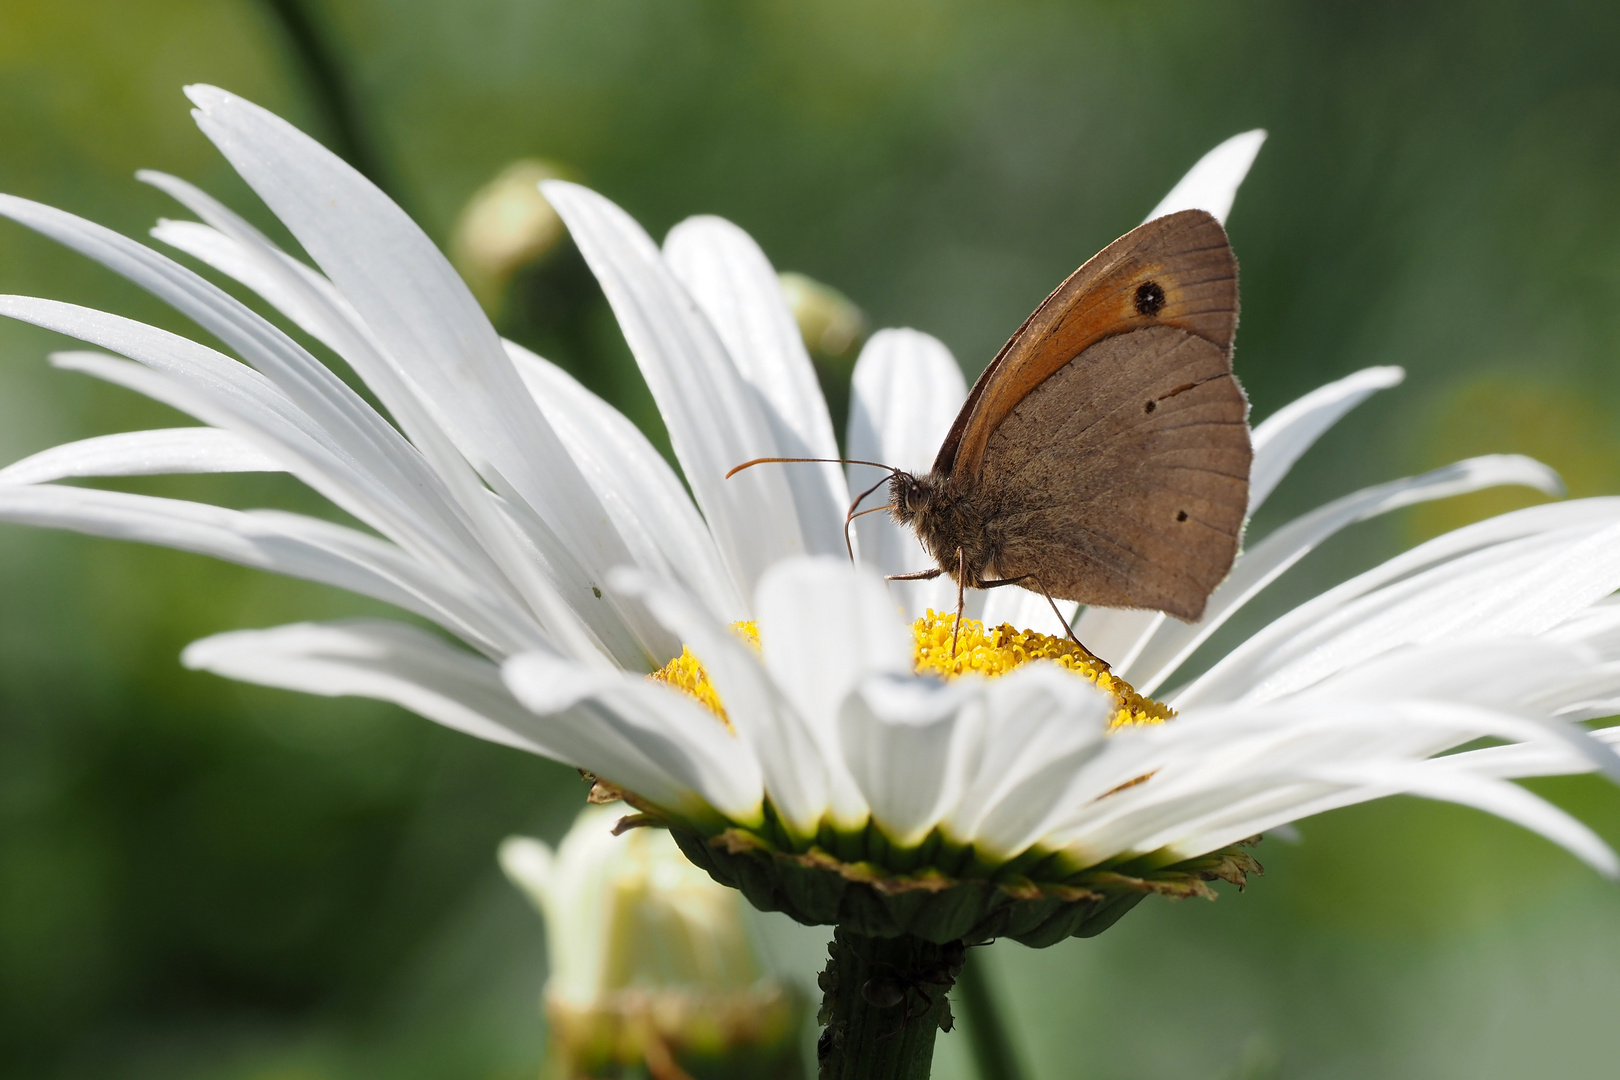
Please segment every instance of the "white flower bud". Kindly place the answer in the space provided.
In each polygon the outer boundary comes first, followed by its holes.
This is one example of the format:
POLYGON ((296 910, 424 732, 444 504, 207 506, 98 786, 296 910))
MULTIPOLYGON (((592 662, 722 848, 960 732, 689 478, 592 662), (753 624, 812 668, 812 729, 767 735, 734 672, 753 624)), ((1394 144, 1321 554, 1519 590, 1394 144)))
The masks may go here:
POLYGON ((564 235, 562 221, 541 193, 539 183, 563 175, 556 166, 538 159, 523 159, 510 164, 468 200, 458 219, 451 238, 451 258, 483 306, 493 314, 502 304, 506 286, 513 274, 547 254, 564 235))
POLYGON ((864 313, 847 297, 836 289, 797 272, 783 272, 779 276, 783 293, 796 320, 807 348, 812 352, 831 359, 851 358, 866 336, 868 328, 864 313))
POLYGON ((693 1057, 713 1060, 737 1053, 746 1058, 790 1059, 797 1054, 802 1007, 796 997, 765 976, 754 950, 740 894, 721 886, 683 857, 666 831, 643 827, 615 837, 611 829, 625 811, 621 805, 585 809, 555 852, 537 840, 513 836, 501 844, 499 858, 506 875, 532 899, 545 917, 550 970, 544 993, 553 1060, 569 1075, 593 1075, 608 1064, 660 1066, 660 1062, 693 1057))

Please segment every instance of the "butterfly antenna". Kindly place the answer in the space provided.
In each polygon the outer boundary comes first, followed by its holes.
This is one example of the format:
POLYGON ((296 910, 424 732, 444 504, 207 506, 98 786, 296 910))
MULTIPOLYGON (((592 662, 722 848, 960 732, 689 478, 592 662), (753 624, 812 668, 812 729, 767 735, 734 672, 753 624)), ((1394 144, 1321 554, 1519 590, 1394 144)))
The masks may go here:
MULTIPOLYGON (((726 473, 725 478, 729 479, 739 472, 756 465, 768 463, 815 463, 858 464, 886 470, 892 476, 903 472, 897 467, 867 460, 787 457, 763 457, 750 460, 738 465, 726 473)), ((851 525, 854 518, 860 515, 855 512, 861 502, 890 478, 886 477, 867 489, 854 499, 847 510, 844 529, 847 551, 851 562, 855 562, 851 533, 851 525)))
POLYGON ((798 457, 762 457, 747 461, 729 470, 724 476, 727 480, 739 472, 756 465, 767 463, 825 463, 865 465, 887 470, 893 473, 902 471, 893 466, 865 460, 798 457))

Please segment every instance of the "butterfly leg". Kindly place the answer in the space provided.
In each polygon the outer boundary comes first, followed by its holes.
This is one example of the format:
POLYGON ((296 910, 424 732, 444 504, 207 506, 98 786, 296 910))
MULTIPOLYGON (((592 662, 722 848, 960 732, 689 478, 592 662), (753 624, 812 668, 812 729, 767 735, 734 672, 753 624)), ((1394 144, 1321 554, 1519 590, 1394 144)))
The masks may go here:
POLYGON ((930 570, 903 574, 885 575, 885 581, 898 581, 931 580, 943 574, 944 570, 940 568, 935 568, 930 570))
POLYGON ((1032 582, 1036 588, 1047 601, 1059 623, 1063 626, 1067 637, 1091 659, 1100 665, 1104 671, 1111 671, 1110 665, 1091 651, 1078 639, 1068 621, 1063 617, 1054 600, 1035 574, 1027 574, 1014 578, 979 582, 977 587, 986 589, 1032 582))
POLYGON ((966 577, 966 563, 964 549, 959 547, 957 551, 959 570, 957 577, 957 599, 955 620, 953 626, 951 657, 953 663, 956 656, 958 638, 964 611, 964 592, 966 577))

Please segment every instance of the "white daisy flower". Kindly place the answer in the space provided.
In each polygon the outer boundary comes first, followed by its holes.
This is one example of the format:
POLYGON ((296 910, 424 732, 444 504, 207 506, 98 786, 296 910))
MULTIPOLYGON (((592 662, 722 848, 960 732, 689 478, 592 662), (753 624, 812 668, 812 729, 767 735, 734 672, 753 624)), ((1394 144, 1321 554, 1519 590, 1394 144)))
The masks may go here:
MULTIPOLYGON (((1195 626, 1150 613, 1084 610, 1075 627, 1113 672, 1086 663, 1040 597, 1010 589, 978 599, 961 656, 939 655, 943 582, 884 585, 878 575, 928 566, 917 542, 874 514, 858 523, 859 568, 844 561, 843 509, 878 474, 822 464, 725 473, 751 457, 838 457, 833 426, 775 272, 745 232, 715 217, 686 220, 658 247, 622 209, 582 187, 553 181, 543 189, 600 281, 663 416, 686 485, 626 419, 545 360, 500 340, 450 265, 402 212, 353 170, 280 119, 219 89, 191 87, 198 123, 315 261, 302 264, 211 198, 175 177, 142 173, 203 220, 159 223, 153 236, 244 284, 350 364, 389 413, 385 418, 280 328, 158 251, 55 209, 7 196, 0 212, 76 248, 169 301, 246 360, 125 318, 49 300, 0 297, 0 312, 122 354, 62 353, 53 363, 115 382, 184 410, 208 426, 100 437, 48 450, 0 471, 0 518, 179 547, 379 597, 444 629, 466 648, 406 622, 368 620, 229 633, 191 645, 184 662, 239 679, 319 693, 376 696, 472 734, 568 762, 603 777, 674 834, 690 857, 761 905, 863 934, 939 944, 1007 935, 1035 944, 1100 930, 1147 892, 1192 893, 1255 869, 1238 842, 1311 813, 1400 792, 1470 804, 1524 824, 1614 876, 1616 857, 1590 829, 1506 778, 1598 770, 1620 778, 1613 728, 1591 732, 1575 723, 1620 710, 1620 498, 1551 503, 1486 521, 1435 539, 1298 607, 1158 703, 1138 697, 1170 685, 1192 652, 1263 587, 1338 529, 1400 506, 1502 483, 1558 490, 1551 470, 1522 457, 1483 457, 1348 495, 1271 532, 1243 553, 1195 626), (274 469, 294 474, 372 531, 279 512, 252 512, 52 483, 73 477, 274 469), (732 630, 756 622, 758 653, 732 630)), ((941 343, 913 330, 874 334, 854 372, 850 456, 925 468, 966 393, 958 366, 941 343)), ((1401 372, 1373 367, 1308 394, 1255 427, 1251 513, 1325 428, 1401 372)), ((1198 206, 1223 218, 1264 134, 1251 131, 1211 151, 1153 213, 1198 206)), ((938 1005, 961 954, 909 960, 900 983, 865 995, 938 1005)))

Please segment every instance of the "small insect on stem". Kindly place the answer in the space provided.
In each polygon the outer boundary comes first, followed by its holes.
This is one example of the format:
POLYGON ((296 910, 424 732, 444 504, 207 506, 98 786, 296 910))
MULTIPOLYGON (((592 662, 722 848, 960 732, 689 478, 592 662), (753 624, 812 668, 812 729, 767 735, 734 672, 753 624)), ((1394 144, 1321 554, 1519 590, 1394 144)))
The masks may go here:
MULTIPOLYGON (((725 479, 729 479, 739 472, 755 465, 770 463, 823 463, 863 465, 887 470, 892 476, 904 472, 893 466, 865 460, 782 457, 765 457, 748 460, 725 473, 725 479)), ((891 478, 885 477, 872 485, 853 500, 847 510, 844 531, 847 552, 852 563, 855 562, 850 530, 854 517, 862 516, 856 511, 859 504, 891 478)), ((876 512, 870 509, 861 513, 876 512)), ((881 507, 877 510, 887 509, 891 507, 881 507)))
POLYGON ((965 959, 966 947, 960 940, 945 945, 937 959, 920 961, 906 968, 882 961, 869 961, 873 968, 883 969, 863 983, 860 989, 861 999, 874 1008, 883 1010, 902 1008, 898 1027, 877 1038, 880 1043, 903 1034, 910 1022, 927 1015, 936 1005, 935 991, 947 994, 955 985, 965 959), (911 1001, 912 993, 920 999, 920 1008, 915 1010, 911 1001))

